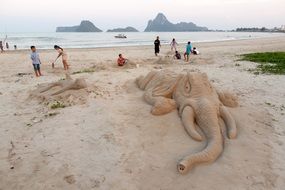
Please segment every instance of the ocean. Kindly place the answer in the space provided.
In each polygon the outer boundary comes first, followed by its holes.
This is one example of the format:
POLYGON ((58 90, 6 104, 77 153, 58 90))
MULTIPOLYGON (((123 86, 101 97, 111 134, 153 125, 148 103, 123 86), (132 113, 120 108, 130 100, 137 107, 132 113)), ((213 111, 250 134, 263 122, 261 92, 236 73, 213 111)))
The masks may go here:
POLYGON ((13 46, 16 44, 18 49, 28 49, 31 45, 35 45, 39 49, 52 49, 55 44, 56 44, 65 48, 87 48, 110 47, 127 46, 148 45, 152 45, 156 37, 156 36, 160 36, 161 44, 169 44, 174 37, 179 44, 185 44, 189 41, 194 42, 208 42, 219 41, 234 40, 254 38, 259 38, 279 36, 285 36, 285 33, 265 33, 243 32, 144 32, 124 33, 128 37, 125 39, 118 39, 113 37, 119 33, 109 33, 105 32, 101 33, 57 33, 53 32, 51 33, 0 33, 0 40, 4 40, 7 34, 7 41, 10 45, 10 49, 13 49, 13 46))

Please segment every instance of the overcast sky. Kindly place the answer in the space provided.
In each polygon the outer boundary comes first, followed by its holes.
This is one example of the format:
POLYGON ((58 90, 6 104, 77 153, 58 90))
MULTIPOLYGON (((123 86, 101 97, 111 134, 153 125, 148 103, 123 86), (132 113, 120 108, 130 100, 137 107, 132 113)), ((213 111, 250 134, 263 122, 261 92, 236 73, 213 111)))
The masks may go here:
POLYGON ((153 18, 160 12, 164 13, 170 22, 176 23, 182 21, 193 22, 200 26, 205 26, 211 29, 234 29, 238 27, 260 27, 264 26, 268 28, 278 26, 285 25, 285 0, 103 0, 99 1, 95 0, 7 0, 1 0, 0 5, 0 32, 53 32, 57 26, 77 25, 84 19, 92 21, 96 26, 105 31, 105 30, 117 27, 133 26, 142 31, 145 29, 148 20, 153 18))

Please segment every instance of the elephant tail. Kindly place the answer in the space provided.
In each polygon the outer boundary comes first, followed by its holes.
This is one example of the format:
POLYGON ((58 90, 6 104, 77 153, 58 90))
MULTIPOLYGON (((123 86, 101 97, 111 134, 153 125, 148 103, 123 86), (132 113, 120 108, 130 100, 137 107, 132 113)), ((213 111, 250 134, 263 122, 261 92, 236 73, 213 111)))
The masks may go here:
POLYGON ((219 157, 223 150, 223 142, 221 133, 219 132, 214 135, 209 139, 208 140, 207 146, 200 152, 187 156, 178 163, 178 170, 181 174, 185 174, 190 170, 196 165, 202 163, 210 163, 214 161, 219 157))

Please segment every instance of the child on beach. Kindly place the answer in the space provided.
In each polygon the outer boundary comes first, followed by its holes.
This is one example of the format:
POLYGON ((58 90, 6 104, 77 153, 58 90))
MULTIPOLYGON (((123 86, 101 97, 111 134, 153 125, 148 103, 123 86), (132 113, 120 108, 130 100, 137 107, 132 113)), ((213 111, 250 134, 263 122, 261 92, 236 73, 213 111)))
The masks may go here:
POLYGON ((127 63, 127 59, 122 56, 122 54, 119 54, 119 56, 117 60, 118 67, 119 66, 123 66, 127 63))
POLYGON ((30 47, 32 52, 31 54, 31 58, 35 73, 36 77, 42 76, 40 69, 40 66, 41 62, 39 56, 39 55, 36 51, 36 47, 34 46, 32 46, 30 47))
POLYGON ((176 52, 177 50, 177 48, 178 44, 175 39, 174 37, 170 45, 171 47, 171 51, 173 51, 173 48, 176 52))
POLYGON ((181 56, 179 52, 177 51, 175 51, 174 59, 176 59, 180 60, 181 58, 181 56))
POLYGON ((52 64, 52 68, 54 68, 54 64, 61 55, 62 57, 62 61, 64 68, 64 70, 68 70, 69 68, 69 66, 67 62, 67 54, 60 46, 56 45, 54 45, 54 49, 57 50, 59 54, 58 55, 54 62, 52 64))
POLYGON ((196 55, 200 54, 196 47, 194 47, 193 50, 193 54, 196 55))
POLYGON ((190 40, 187 44, 186 49, 186 53, 185 51, 184 57, 187 63, 189 60, 189 58, 192 51, 192 46, 190 40))

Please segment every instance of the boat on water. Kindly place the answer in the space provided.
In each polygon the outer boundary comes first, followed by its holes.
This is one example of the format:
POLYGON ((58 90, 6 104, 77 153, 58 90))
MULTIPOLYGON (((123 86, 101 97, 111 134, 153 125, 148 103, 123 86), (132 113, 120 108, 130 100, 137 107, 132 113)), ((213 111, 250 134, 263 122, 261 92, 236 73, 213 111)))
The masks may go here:
POLYGON ((113 37, 117 38, 127 38, 127 36, 123 34, 119 34, 113 37))

